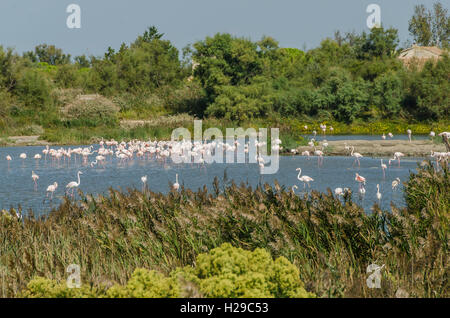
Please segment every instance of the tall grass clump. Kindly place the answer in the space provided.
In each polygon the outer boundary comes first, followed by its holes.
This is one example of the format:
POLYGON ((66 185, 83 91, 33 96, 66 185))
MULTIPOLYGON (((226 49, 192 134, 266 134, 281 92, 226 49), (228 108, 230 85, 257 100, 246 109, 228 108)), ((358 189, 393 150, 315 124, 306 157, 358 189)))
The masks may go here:
POLYGON ((206 187, 195 192, 182 187, 181 191, 164 194, 133 189, 123 192, 111 189, 109 195, 95 197, 80 193, 81 199, 75 202, 67 199, 47 216, 38 219, 31 214, 22 221, 17 220, 15 211, 4 212, 5 216, 0 218, 0 275, 6 283, 4 296, 18 296, 31 280, 37 276, 62 282, 66 277, 65 269, 70 264, 80 264, 82 281, 93 288, 110 287, 116 284, 125 285, 137 268, 154 270, 166 275, 180 267, 193 266, 198 256, 226 243, 247 250, 264 249, 275 259, 283 256, 298 269, 298 277, 304 284, 304 289, 320 297, 395 297, 398 291, 405 291, 411 297, 449 297, 448 274, 448 223, 449 177, 447 167, 435 172, 431 167, 420 167, 406 185, 407 208, 399 209, 392 205, 392 212, 382 211, 376 204, 369 213, 353 202, 351 192, 339 199, 329 189, 325 194, 313 190, 307 195, 300 197, 278 185, 265 185, 254 188, 245 184, 221 184, 215 179, 213 191, 208 191, 206 187), (370 289, 366 282, 368 277, 367 268, 370 264, 385 265, 381 271, 381 288, 370 289))

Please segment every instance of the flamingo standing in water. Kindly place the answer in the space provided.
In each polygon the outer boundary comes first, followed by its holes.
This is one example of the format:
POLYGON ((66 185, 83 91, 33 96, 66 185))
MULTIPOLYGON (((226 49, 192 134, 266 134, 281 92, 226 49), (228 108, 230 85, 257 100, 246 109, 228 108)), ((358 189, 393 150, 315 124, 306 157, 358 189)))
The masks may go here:
POLYGON ((324 149, 322 145, 322 150, 316 150, 316 147, 314 147, 314 155, 318 156, 318 166, 324 165, 323 164, 323 149, 324 149))
POLYGON ((359 191, 362 195, 363 194, 365 193, 365 189, 364 187, 366 180, 365 178, 357 173, 355 175, 355 181, 359 182, 359 191))
POLYGON ((380 204, 380 201, 382 196, 380 192, 379 191, 379 184, 377 184, 377 191, 376 196, 380 204))
POLYGON ((20 158, 22 159, 22 164, 24 164, 24 160, 28 157, 27 156, 25 153, 21 153, 19 157, 20 158))
POLYGON ((178 190, 180 186, 178 182, 178 174, 176 174, 176 181, 173 185, 173 189, 177 191, 178 190))
POLYGON ((141 180, 143 184, 143 191, 144 193, 146 189, 147 179, 147 175, 144 176, 143 177, 142 175, 141 180))
POLYGON ((382 171, 383 173, 383 178, 385 178, 385 171, 387 168, 386 164, 383 163, 383 159, 380 159, 382 171))
POLYGON ((411 138, 412 132, 409 128, 407 131, 409 142, 411 142, 411 138))
POLYGON ((40 177, 36 174, 34 173, 36 172, 32 171, 32 175, 31 177, 34 183, 34 188, 36 192, 37 189, 37 181, 39 178, 40 177))
POLYGON ((66 185, 66 194, 71 188, 72 190, 72 198, 74 195, 74 189, 79 187, 80 183, 80 175, 83 174, 81 171, 78 171, 77 175, 78 177, 78 183, 74 181, 73 181, 66 185))
POLYGON ((389 166, 391 163, 391 161, 397 160, 398 162, 398 167, 400 167, 400 159, 403 155, 404 157, 404 154, 400 152, 395 152, 394 154, 394 158, 389 159, 389 166))
POLYGON ((51 193, 50 202, 52 201, 53 195, 53 194, 56 190, 58 186, 57 182, 54 182, 54 184, 48 186, 46 192, 47 190, 47 194, 45 198, 44 197, 44 201, 45 203, 45 199, 48 198, 49 193, 51 193))
POLYGON ((12 161, 12 158, 9 154, 8 156, 7 154, 6 159, 8 162, 8 168, 9 170, 9 166, 11 159, 12 161))
POLYGON ((354 166, 355 162, 358 162, 358 167, 360 167, 360 163, 359 159, 363 157, 364 156, 357 152, 354 153, 354 146, 350 146, 352 147, 351 156, 355 157, 355 161, 353 163, 354 166))
POLYGON ((392 183, 392 190, 394 190, 395 191, 397 187, 398 187, 401 182, 401 180, 397 177, 392 183))
POLYGON ((296 171, 299 171, 297 178, 300 181, 304 183, 304 188, 306 188, 306 184, 308 184, 308 187, 310 187, 309 182, 315 181, 314 180, 314 179, 310 177, 305 175, 303 176, 301 176, 302 169, 301 168, 297 168, 296 171))
POLYGON ((308 157, 308 161, 310 159, 309 156, 310 156, 310 152, 308 151, 304 151, 300 154, 302 154, 302 156, 304 156, 308 157))

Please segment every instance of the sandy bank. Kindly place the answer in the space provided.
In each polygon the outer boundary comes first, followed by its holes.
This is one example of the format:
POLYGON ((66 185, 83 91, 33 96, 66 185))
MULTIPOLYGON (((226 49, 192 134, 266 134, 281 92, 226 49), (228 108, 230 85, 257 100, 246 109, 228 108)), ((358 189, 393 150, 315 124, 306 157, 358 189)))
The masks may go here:
MULTIPOLYGON (((414 140, 410 142, 406 140, 341 140, 339 141, 328 141, 328 147, 326 147, 324 151, 326 155, 349 155, 349 152, 345 150, 345 145, 351 146, 355 146, 355 151, 365 156, 382 157, 392 157, 395 152, 402 152, 405 156, 416 157, 422 157, 429 156, 433 150, 440 152, 447 151, 443 143, 434 143, 430 140, 414 140)), ((306 150, 313 152, 314 148, 307 146, 303 146, 297 148, 300 153, 306 150)), ((317 149, 322 149, 322 142, 320 142, 317 149)))

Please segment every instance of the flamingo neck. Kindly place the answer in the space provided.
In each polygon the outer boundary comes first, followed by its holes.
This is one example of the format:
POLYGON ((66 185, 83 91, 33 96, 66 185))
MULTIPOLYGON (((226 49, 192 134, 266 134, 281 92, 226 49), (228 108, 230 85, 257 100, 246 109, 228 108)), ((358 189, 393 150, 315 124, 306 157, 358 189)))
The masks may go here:
POLYGON ((302 171, 300 167, 299 172, 297 178, 300 179, 301 173, 302 171))

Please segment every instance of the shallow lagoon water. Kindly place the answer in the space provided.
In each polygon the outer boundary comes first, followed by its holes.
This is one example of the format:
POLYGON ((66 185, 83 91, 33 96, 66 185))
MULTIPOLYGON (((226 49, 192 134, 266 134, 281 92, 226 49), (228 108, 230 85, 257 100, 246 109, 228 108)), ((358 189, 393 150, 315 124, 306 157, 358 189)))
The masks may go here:
MULTIPOLYGON (((236 163, 228 164, 213 163, 199 168, 199 164, 173 164, 170 159, 165 163, 153 159, 135 159, 122 163, 117 158, 108 158, 105 166, 97 165, 92 167, 88 164, 82 164, 80 157, 75 161, 73 156, 69 164, 62 159, 59 163, 43 158, 39 160, 32 159, 36 153, 42 154, 43 147, 10 147, 0 148, 0 209, 16 208, 20 205, 24 212, 31 208, 36 215, 45 214, 58 206, 64 196, 66 183, 77 180, 77 171, 82 171, 80 188, 84 193, 95 194, 108 194, 109 187, 125 190, 129 188, 142 189, 141 176, 148 175, 148 187, 151 191, 166 193, 170 190, 169 184, 175 183, 175 174, 179 174, 179 183, 194 191, 206 185, 210 190, 215 176, 222 182, 226 168, 228 181, 232 180, 238 184, 244 182, 254 186, 266 182, 273 185, 275 181, 289 189, 294 185, 299 186, 295 193, 302 194, 313 189, 324 192, 329 188, 333 190, 337 187, 347 187, 353 190, 353 200, 362 206, 368 213, 376 201, 376 184, 380 184, 382 196, 381 207, 389 212, 391 202, 400 207, 405 206, 402 184, 396 191, 392 191, 391 182, 398 177, 404 182, 408 180, 410 173, 416 171, 418 163, 425 158, 403 158, 399 168, 396 162, 387 168, 385 180, 380 165, 380 158, 362 157, 360 167, 352 166, 353 158, 340 156, 324 157, 323 165, 318 169, 317 157, 308 158, 300 156, 280 156, 279 172, 272 175, 261 175, 257 164, 252 163, 240 164, 236 163), (304 189, 303 183, 297 180, 297 167, 302 167, 302 175, 307 175, 315 179, 310 184, 311 188, 304 189), (366 178, 366 194, 361 197, 358 193, 358 183, 354 180, 356 172, 366 178), (47 187, 57 181, 59 186, 51 203, 47 201, 43 203, 47 187), (35 191, 31 175, 32 169, 39 177, 37 191, 35 191), (27 160, 18 159, 21 152, 27 153, 27 160), (9 162, 5 160, 6 155, 11 155, 14 159, 9 162)), ((387 164, 387 158, 383 161, 387 164)))

